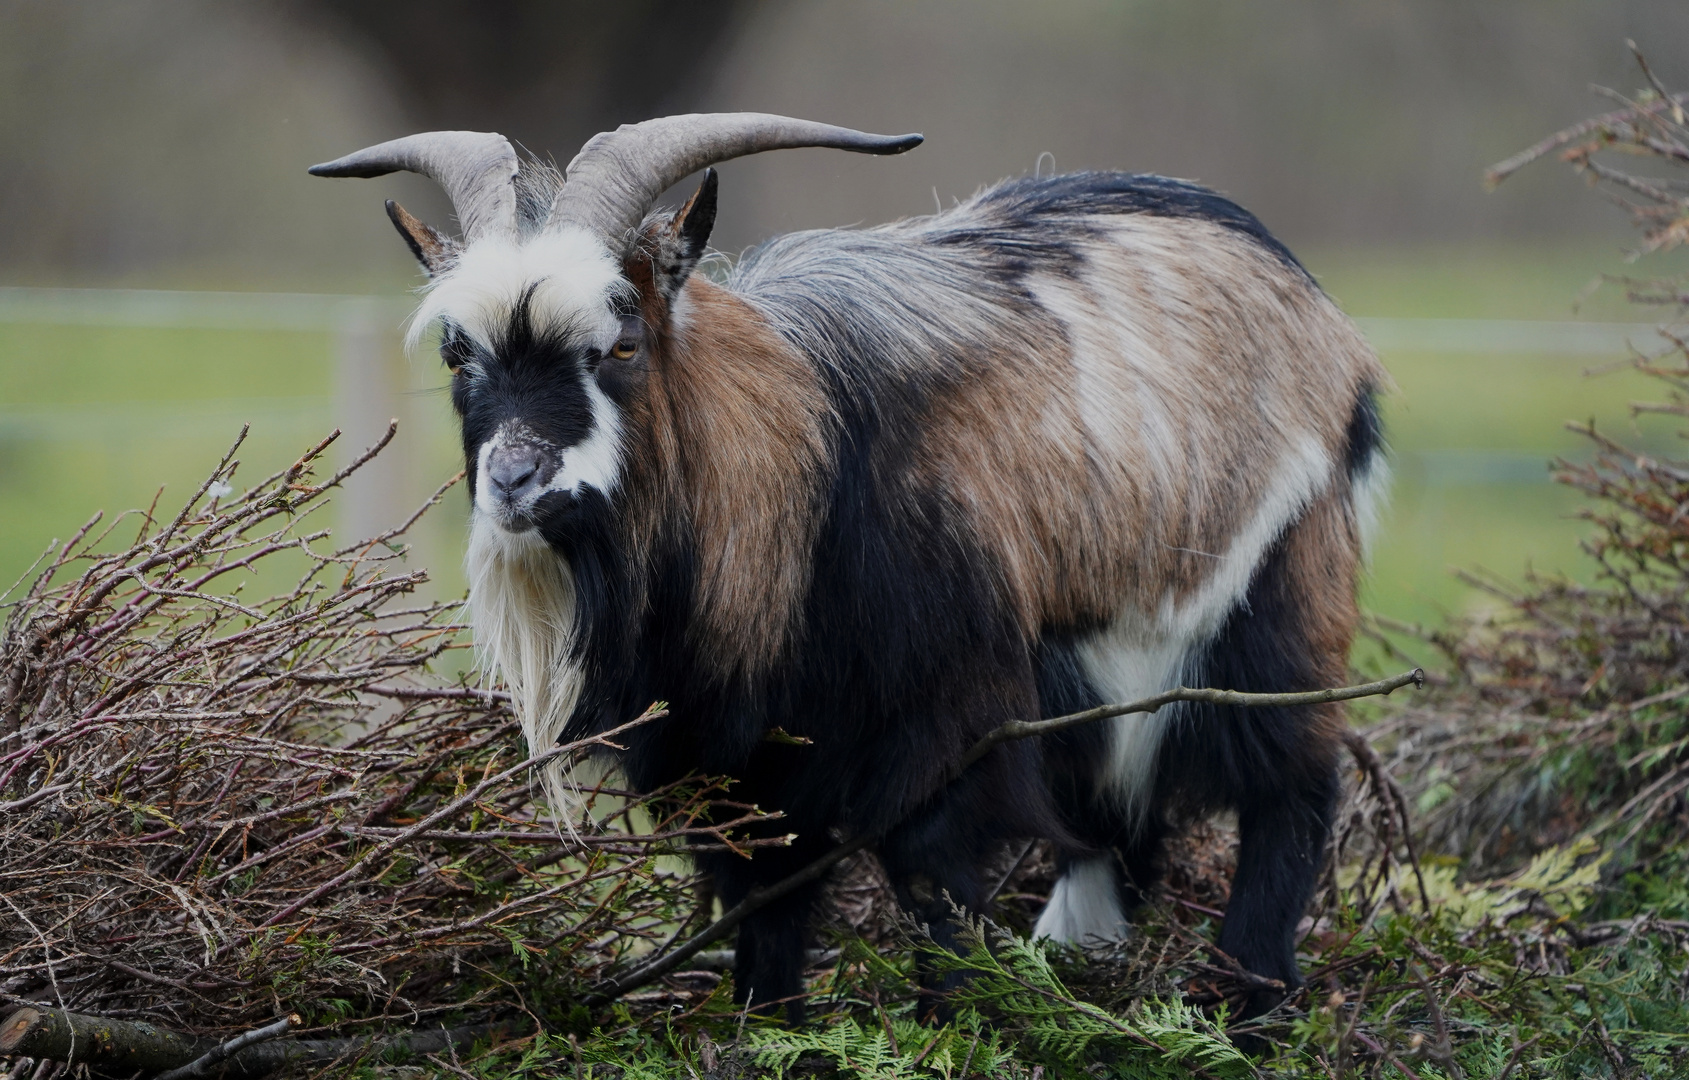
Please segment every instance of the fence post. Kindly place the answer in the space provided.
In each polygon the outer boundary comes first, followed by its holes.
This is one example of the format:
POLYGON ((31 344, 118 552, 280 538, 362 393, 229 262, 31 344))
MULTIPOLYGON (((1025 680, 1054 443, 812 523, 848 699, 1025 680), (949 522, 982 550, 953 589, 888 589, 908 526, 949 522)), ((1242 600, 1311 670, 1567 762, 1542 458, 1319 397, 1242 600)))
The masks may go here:
POLYGON ((411 507, 407 505, 414 486, 406 466, 418 434, 408 422, 405 391, 408 381, 392 307, 376 298, 358 298, 341 301, 336 312, 334 336, 336 422, 342 432, 337 460, 343 465, 380 438, 393 418, 401 421, 398 435, 383 453, 348 480, 343 491, 333 497, 337 507, 337 535, 342 545, 376 534, 399 523, 411 507))

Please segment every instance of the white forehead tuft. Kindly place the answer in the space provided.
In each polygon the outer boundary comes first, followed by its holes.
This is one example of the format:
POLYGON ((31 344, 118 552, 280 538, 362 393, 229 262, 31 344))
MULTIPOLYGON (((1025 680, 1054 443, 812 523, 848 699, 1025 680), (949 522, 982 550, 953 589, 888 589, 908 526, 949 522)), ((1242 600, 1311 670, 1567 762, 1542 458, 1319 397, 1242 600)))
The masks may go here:
POLYGON ((407 346, 414 347, 433 322, 447 317, 484 347, 490 347, 508 323, 515 305, 529 289, 533 289, 530 312, 537 330, 572 328, 591 337, 600 348, 609 348, 619 329, 610 303, 614 297, 630 288, 604 240, 584 229, 569 226, 521 241, 504 237, 484 237, 465 248, 451 267, 429 284, 408 329, 407 346))

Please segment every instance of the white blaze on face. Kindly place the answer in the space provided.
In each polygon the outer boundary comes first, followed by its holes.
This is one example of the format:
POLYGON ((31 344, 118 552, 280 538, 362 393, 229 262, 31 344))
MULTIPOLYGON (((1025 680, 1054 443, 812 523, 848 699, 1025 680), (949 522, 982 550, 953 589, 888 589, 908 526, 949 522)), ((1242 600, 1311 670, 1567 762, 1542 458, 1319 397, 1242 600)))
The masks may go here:
POLYGON ((504 525, 512 515, 526 514, 539 500, 556 491, 578 496, 588 487, 608 496, 614 493, 620 481, 622 424, 620 411, 589 374, 583 374, 584 391, 589 399, 592 421, 587 438, 560 451, 520 422, 506 423, 481 445, 476 458, 475 512, 504 525), (543 449, 552 461, 551 472, 520 505, 509 506, 499 499, 488 470, 494 453, 502 447, 529 443, 543 449))

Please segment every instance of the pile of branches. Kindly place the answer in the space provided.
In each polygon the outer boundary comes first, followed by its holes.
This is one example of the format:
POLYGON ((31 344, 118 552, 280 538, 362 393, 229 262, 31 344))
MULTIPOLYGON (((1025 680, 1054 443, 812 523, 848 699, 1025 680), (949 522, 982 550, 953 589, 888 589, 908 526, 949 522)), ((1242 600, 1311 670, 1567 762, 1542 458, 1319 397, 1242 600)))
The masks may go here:
POLYGON ((689 919, 696 901, 670 855, 689 842, 745 848, 735 833, 763 815, 704 782, 638 797, 603 783, 568 821, 534 801, 529 773, 553 760, 578 761, 625 730, 529 756, 505 696, 470 684, 456 606, 416 600, 424 574, 403 568, 404 533, 446 488, 401 526, 350 547, 335 547, 320 522, 327 495, 388 441, 322 481, 312 475, 333 438, 237 494, 235 448, 172 518, 140 512, 79 530, 12 602, 0 650, 0 1016, 20 1005, 145 1021, 197 1035, 226 1034, 297 1013, 306 1033, 353 1024, 465 1022, 566 1007, 569 995, 689 919))
MULTIPOLYGON (((1496 597, 1497 612, 1422 636, 1444 655, 1456 678, 1432 705, 1399 714, 1373 735, 1394 746, 1393 771, 1413 779, 1430 843, 1480 866, 1516 865, 1537 851, 1584 836, 1631 852, 1633 862, 1689 840, 1689 462, 1649 453, 1588 423, 1570 424, 1592 451, 1586 460, 1554 462, 1555 478, 1590 497, 1580 515, 1591 527, 1583 546, 1598 570, 1591 584, 1531 575, 1517 588, 1489 578, 1469 577, 1496 597)), ((1639 52, 1636 59, 1648 87, 1634 97, 1600 89, 1622 107, 1561 131, 1488 171, 1492 186, 1533 162, 1556 156, 1629 214, 1642 236, 1632 258, 1671 251, 1689 241, 1689 94, 1667 92, 1639 52)), ((1654 400, 1633 403, 1634 416, 1689 420, 1689 276, 1605 278, 1661 317, 1657 340, 1635 344, 1626 364, 1659 387, 1654 400)))

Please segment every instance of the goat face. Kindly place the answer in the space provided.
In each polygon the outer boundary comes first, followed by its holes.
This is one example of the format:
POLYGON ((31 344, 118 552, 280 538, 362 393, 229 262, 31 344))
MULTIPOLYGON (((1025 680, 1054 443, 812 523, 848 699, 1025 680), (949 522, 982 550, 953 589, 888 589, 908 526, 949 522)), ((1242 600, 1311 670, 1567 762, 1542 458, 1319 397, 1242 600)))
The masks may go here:
MULTIPOLYGON (((675 216, 648 221, 620 261, 599 237, 570 227, 521 240, 493 237, 472 244, 430 269, 435 278, 415 323, 418 328, 437 322, 441 329, 440 354, 452 376, 451 396, 460 420, 474 514, 513 536, 541 536, 566 530, 570 516, 614 496, 621 478, 630 410, 637 410, 657 343, 665 336, 672 301, 702 254, 714 218, 716 179, 712 169, 693 198, 675 216)), ((394 219, 416 251, 424 248, 398 216, 394 219)))

